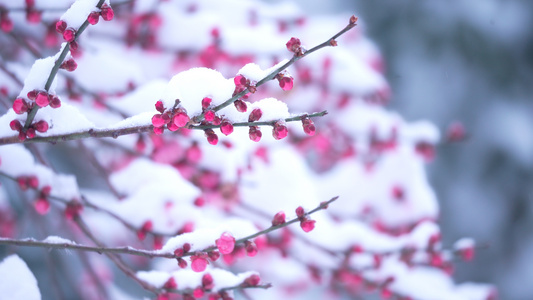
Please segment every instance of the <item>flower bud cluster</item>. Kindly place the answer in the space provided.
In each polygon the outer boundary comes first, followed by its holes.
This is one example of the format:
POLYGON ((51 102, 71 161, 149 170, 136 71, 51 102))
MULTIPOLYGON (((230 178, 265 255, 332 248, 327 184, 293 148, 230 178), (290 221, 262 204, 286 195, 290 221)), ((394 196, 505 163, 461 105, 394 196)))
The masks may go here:
POLYGON ((161 113, 159 114, 155 114, 152 118, 152 124, 154 127, 153 129, 155 134, 162 134, 164 131, 164 127, 166 124, 167 129, 171 131, 175 131, 186 126, 190 119, 185 109, 179 106, 179 100, 176 100, 176 103, 172 109, 166 109, 162 101, 158 101, 155 105, 156 109, 161 113))

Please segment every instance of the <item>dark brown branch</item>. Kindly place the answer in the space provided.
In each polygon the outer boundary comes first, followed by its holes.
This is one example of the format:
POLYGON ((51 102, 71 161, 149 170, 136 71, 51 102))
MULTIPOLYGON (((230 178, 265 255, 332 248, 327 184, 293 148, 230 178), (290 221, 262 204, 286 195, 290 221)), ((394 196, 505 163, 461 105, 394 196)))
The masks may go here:
MULTIPOLYGON (((137 249, 130 247, 106 247, 100 242, 93 240, 97 246, 89 246, 73 243, 52 243, 30 239, 23 239, 21 240, 5 238, 0 238, 0 244, 7 245, 12 245, 32 247, 41 247, 55 249, 69 249, 93 252, 101 254, 127 254, 141 256, 151 258, 159 257, 166 258, 179 258, 173 253, 163 253, 156 251, 137 249)), ((299 221, 298 217, 279 225, 270 227, 248 236, 236 240, 235 244, 243 243, 257 237, 287 226, 299 221)), ((329 204, 338 199, 338 197, 335 197, 322 203, 314 209, 306 213, 305 216, 310 215, 318 211, 325 209, 329 204)), ((207 252, 215 250, 217 246, 212 246, 198 251, 202 252, 207 252)), ((187 252, 182 257, 194 255, 198 250, 193 251, 195 252, 187 252)), ((88 229, 83 222, 82 224, 88 232, 88 229)), ((78 217, 79 223, 82 220, 78 217)), ((95 237, 88 236, 92 239, 95 237)))
MULTIPOLYGON (((24 143, 47 142, 54 144, 58 142, 81 139, 90 137, 97 138, 111 137, 114 138, 124 135, 134 134, 146 132, 151 132, 154 126, 150 124, 119 129, 91 129, 84 131, 57 135, 53 135, 45 137, 37 137, 23 141, 19 140, 18 136, 0 138, 0 145, 19 143, 24 143)), ((318 117, 326 115, 328 111, 322 111, 322 112, 310 114, 304 114, 284 119, 287 122, 298 121, 305 117, 318 117)), ((272 125, 276 120, 272 121, 258 122, 250 122, 234 123, 233 126, 261 126, 272 125)), ((194 126, 194 125, 189 128, 194 129, 217 128, 221 125, 200 125, 194 126)))

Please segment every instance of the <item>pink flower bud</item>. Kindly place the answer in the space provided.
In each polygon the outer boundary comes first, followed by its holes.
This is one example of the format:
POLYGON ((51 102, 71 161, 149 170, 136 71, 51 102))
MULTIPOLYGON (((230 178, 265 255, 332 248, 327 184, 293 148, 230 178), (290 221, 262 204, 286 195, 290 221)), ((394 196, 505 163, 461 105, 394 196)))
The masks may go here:
POLYGON ((313 230, 315 226, 316 221, 315 220, 311 220, 306 218, 300 222, 300 227, 302 228, 304 232, 309 232, 313 230))
POLYGON ((39 92, 37 90, 33 90, 27 93, 27 95, 28 99, 33 100, 35 100, 39 92))
POLYGON ((305 212, 302 206, 298 206, 300 207, 297 207, 296 211, 295 209, 298 218, 303 218, 305 214, 305 212))
POLYGON ((178 264, 179 267, 182 268, 186 268, 188 264, 187 261, 186 261, 182 258, 177 258, 178 264))
POLYGON ((232 133, 234 129, 232 124, 226 120, 222 122, 221 125, 220 129, 223 134, 227 136, 228 135, 232 133))
POLYGON ((205 258, 203 254, 199 254, 191 256, 191 267, 193 271, 198 272, 202 272, 206 269, 208 262, 206 258, 205 258))
POLYGON ((63 62, 60 66, 61 69, 64 69, 70 72, 71 72, 77 69, 77 64, 74 59, 71 58, 63 62))
POLYGON ((200 148, 196 142, 192 145, 186 150, 185 154, 187 161, 194 163, 196 163, 200 161, 202 157, 202 152, 200 148))
POLYGON ((49 128, 49 126, 47 122, 43 120, 37 122, 33 125, 35 129, 35 130, 42 133, 46 132, 49 128))
POLYGON ((202 288, 198 287, 199 288, 194 289, 193 294, 193 298, 190 300, 194 299, 198 299, 203 297, 204 296, 204 292, 202 288))
POLYGON ((211 110, 207 110, 204 115, 206 121, 211 122, 215 119, 215 112, 211 110))
POLYGON ((71 220, 80 215, 81 211, 83 210, 83 206, 79 203, 76 201, 72 201, 68 203, 65 209, 65 217, 70 220, 71 220))
POLYGON ((0 16, 0 30, 2 30, 4 32, 8 33, 12 31, 14 26, 13 21, 9 17, 7 13, 1 13, 0 16))
POLYGON ((315 127, 314 122, 309 118, 304 118, 302 121, 303 128, 305 133, 310 136, 312 136, 314 135, 316 130, 315 127))
POLYGON ((27 9, 26 14, 26 19, 29 23, 36 24, 40 22, 41 20, 41 12, 33 9, 27 9))
POLYGON ((241 100, 237 100, 234 102, 235 108, 236 106, 237 111, 242 112, 246 112, 247 110, 247 106, 245 102, 241 100))
POLYGON ((240 75, 238 75, 234 78, 234 82, 237 87, 245 87, 247 84, 247 80, 244 76, 240 75))
POLYGON ((38 214, 43 215, 47 214, 50 208, 50 204, 48 200, 44 198, 38 198, 34 203, 34 208, 38 214))
POLYGON ((215 250, 212 251, 208 253, 209 258, 211 261, 215 261, 219 259, 220 257, 220 252, 219 252, 215 250))
POLYGON ((29 139, 34 138, 36 135, 35 129, 30 127, 30 128, 27 129, 26 133, 26 137, 29 139))
POLYGON ((165 121, 163 119, 162 114, 155 114, 152 118, 152 124, 153 126, 158 128, 161 127, 165 125, 165 121))
POLYGON ((35 99, 36 104, 41 107, 46 107, 50 102, 49 94, 47 92, 43 91, 38 93, 36 98, 35 99))
POLYGON ((260 279, 259 275, 255 274, 252 275, 245 279, 245 285, 250 286, 256 286, 260 283, 260 279))
POLYGON ((188 115, 185 112, 181 111, 176 114, 175 114, 173 118, 173 122, 177 127, 181 128, 185 126, 189 121, 190 119, 188 115))
POLYGON ((177 289, 178 286, 174 278, 175 277, 170 277, 165 283, 163 286, 164 289, 177 289))
POLYGON ((208 273, 207 273, 203 275, 202 280, 202 287, 207 290, 211 290, 214 286, 214 281, 212 276, 208 273))
POLYGON ((206 109, 211 105, 212 99, 208 97, 204 97, 202 100, 201 105, 202 103, 202 108, 205 109, 206 109))
POLYGON ((105 21, 109 21, 113 19, 114 17, 114 12, 112 8, 109 5, 105 4, 101 6, 101 13, 102 17, 105 21))
POLYGON ((262 132, 260 130, 258 126, 250 126, 249 129, 249 136, 250 140, 255 141, 253 142, 258 142, 260 141, 262 136, 262 132))
POLYGON ((164 130, 164 127, 155 127, 153 128, 154 134, 159 135, 163 134, 164 130))
POLYGON ((155 106, 156 110, 162 114, 163 112, 164 114, 165 108, 163 102, 160 100, 156 102, 155 106))
POLYGON ((301 48, 301 42, 298 38, 292 37, 286 44, 287 49, 291 52, 297 54, 295 53, 299 53, 301 48))
POLYGON ((67 27, 67 23, 64 21, 60 20, 56 22, 55 28, 58 33, 63 34, 67 27))
POLYGON ((191 245, 188 243, 184 243, 182 247, 185 253, 189 252, 191 249, 191 245))
POLYGON ((245 244, 245 249, 248 257, 253 257, 257 254, 258 250, 257 246, 256 245, 253 241, 246 241, 245 244))
POLYGON ((23 98, 16 98, 13 104, 13 109, 15 113, 19 114, 23 114, 23 113, 28 111, 29 109, 29 108, 26 102, 23 98))
POLYGON ((285 138, 288 134, 288 130, 286 126, 280 121, 279 121, 274 124, 272 132, 273 136, 276 140, 279 140, 285 138))
POLYGON ((21 121, 16 120, 12 120, 10 123, 10 128, 15 131, 20 131, 22 128, 23 127, 21 123, 19 122, 21 121))
POLYGON ((282 224, 286 222, 286 216, 284 212, 282 211, 278 212, 278 214, 277 212, 272 221, 272 226, 277 226, 282 224))
POLYGON ((284 76, 284 75, 280 73, 276 78, 278 79, 279 85, 284 91, 288 91, 292 89, 294 84, 293 79, 291 76, 284 76))
POLYGON ((230 233, 226 232, 224 232, 219 239, 216 240, 216 245, 221 254, 229 254, 234 251, 235 245, 235 239, 230 233))
POLYGON ((248 121, 248 122, 252 122, 257 121, 262 117, 262 110, 260 108, 257 108, 253 109, 249 116, 248 121))
POLYGON ((91 12, 88 17, 87 20, 91 25, 95 25, 97 24, 99 20, 100 14, 99 12, 91 12))
POLYGON ((74 41, 76 32, 76 30, 72 28, 69 28, 63 31, 63 37, 65 41, 70 42, 74 41))
POLYGON ((53 109, 61 107, 61 102, 58 96, 55 95, 51 97, 50 102, 50 107, 55 108, 53 109))
POLYGON ((212 145, 216 145, 218 142, 218 137, 214 132, 212 129, 207 129, 204 131, 206 138, 207 136, 208 143, 212 145))

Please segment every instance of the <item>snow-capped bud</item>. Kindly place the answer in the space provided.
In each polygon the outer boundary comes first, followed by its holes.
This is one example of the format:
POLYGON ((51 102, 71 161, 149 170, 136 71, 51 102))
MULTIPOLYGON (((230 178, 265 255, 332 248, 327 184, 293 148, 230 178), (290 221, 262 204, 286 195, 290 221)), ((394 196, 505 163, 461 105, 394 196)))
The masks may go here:
POLYGON ((202 106, 203 109, 207 109, 211 104, 212 103, 212 99, 208 97, 204 97, 201 102, 202 106))
POLYGON ((155 105, 156 110, 161 113, 164 113, 165 109, 163 102, 160 100, 158 100, 155 105))
POLYGON ((170 277, 165 283, 163 286, 164 289, 177 289, 178 286, 174 278, 175 277, 170 277))
POLYGON ((42 91, 38 93, 36 98, 35 99, 36 104, 40 107, 46 107, 50 102, 49 94, 47 92, 43 91, 42 91))
POLYGON ((101 8, 101 13, 102 17, 105 21, 109 21, 113 19, 114 17, 114 12, 112 8, 108 5, 107 4, 103 4, 101 8))
POLYGON ((223 134, 227 136, 228 135, 232 133, 234 129, 232 124, 229 121, 225 120, 221 123, 220 129, 223 134))
POLYGON ((65 31, 67 27, 67 23, 65 21, 61 20, 60 20, 56 22, 55 28, 57 32, 61 34, 65 31))
POLYGON ((13 108, 14 112, 18 114, 22 114, 28 111, 29 109, 28 105, 24 99, 22 98, 16 98, 13 104, 13 108))
POLYGON ((191 267, 193 271, 198 272, 203 272, 206 268, 208 263, 207 258, 206 260, 207 255, 203 253, 198 253, 192 256, 191 257, 191 267))
POLYGON ((286 221, 286 216, 284 212, 282 211, 281 211, 277 213, 276 214, 273 218, 272 222, 272 226, 277 226, 285 223, 286 221))
POLYGON ((249 129, 249 136, 250 140, 255 141, 253 142, 258 142, 260 141, 262 136, 262 132, 260 130, 258 126, 250 126, 249 129))
POLYGON ((58 96, 55 95, 51 97, 49 105, 51 106, 49 107, 55 108, 53 109, 61 107, 61 102, 58 96))
POLYGON ((43 215, 47 214, 50 208, 50 203, 47 199, 43 198, 38 198, 33 204, 34 208, 38 214, 43 215))
POLYGON ((207 273, 202 276, 202 287, 207 290, 211 290, 214 286, 214 281, 212 275, 211 275, 208 273, 207 273))
POLYGON ((304 131, 307 135, 312 136, 315 134, 316 129, 313 121, 309 118, 304 118, 303 120, 302 118, 302 123, 304 131))
POLYGON ((312 220, 305 218, 300 222, 300 227, 302 228, 304 232, 309 232, 313 230, 315 226, 316 221, 314 220, 312 220))
POLYGON ((70 42, 74 41, 76 33, 76 30, 72 28, 69 28, 63 31, 63 37, 65 41, 70 42))
POLYGON ((229 254, 234 250, 235 246, 235 239, 230 233, 226 232, 224 232, 219 239, 216 240, 216 245, 221 254, 229 254))
POLYGON ((276 140, 279 140, 285 138, 288 134, 288 129, 284 123, 280 121, 279 121, 274 124, 272 132, 273 136, 276 140))
POLYGON ((98 12, 94 11, 96 12, 91 12, 88 17, 87 20, 91 25, 95 25, 99 22, 100 12, 98 12))
POLYGON ((214 132, 212 129, 206 129, 204 132, 209 144, 214 145, 216 145, 218 142, 218 137, 214 132))
POLYGON ((47 122, 43 120, 37 122, 32 126, 34 127, 36 131, 43 133, 47 131, 49 128, 49 126, 47 122))
POLYGON ((74 59, 71 58, 63 62, 60 66, 61 69, 64 69, 70 72, 71 72, 77 69, 77 64, 74 59))
POLYGON ((262 110, 260 108, 257 108, 253 109, 249 116, 248 121, 248 122, 252 122, 257 121, 262 117, 262 110))
POLYGON ((253 257, 257 254, 258 250, 257 246, 256 245, 253 241, 246 241, 245 244, 245 248, 247 256, 252 257, 253 257))
POLYGON ((237 111, 242 112, 246 112, 247 110, 247 106, 245 102, 241 100, 237 100, 234 102, 235 108, 236 106, 237 111))
POLYGON ((20 131, 22 128, 23 127, 21 123, 19 122, 21 121, 16 120, 12 120, 10 123, 10 128, 15 131, 20 131))
POLYGON ((252 275, 245 279, 245 285, 250 286, 256 286, 260 283, 260 279, 259 275, 255 274, 252 275))

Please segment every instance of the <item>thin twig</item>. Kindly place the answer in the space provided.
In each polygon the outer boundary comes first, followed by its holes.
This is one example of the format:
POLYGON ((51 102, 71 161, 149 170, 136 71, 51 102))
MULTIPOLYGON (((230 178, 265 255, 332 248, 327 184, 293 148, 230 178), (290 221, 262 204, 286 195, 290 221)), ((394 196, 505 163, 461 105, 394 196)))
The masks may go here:
MULTIPOLYGON (((19 240, 6 238, 0 238, 0 244, 33 247, 40 247, 56 249, 70 249, 93 252, 101 254, 127 254, 141 256, 151 258, 159 257, 164 258, 179 258, 173 253, 165 253, 158 251, 143 250, 130 247, 106 247, 100 242, 95 242, 96 246, 90 246, 67 242, 63 243, 54 243, 42 241, 38 241, 32 238, 19 240)), ((280 225, 270 227, 245 237, 239 239, 235 241, 236 244, 240 244, 257 237, 287 226, 299 221, 299 218, 295 218, 280 225)), ((325 209, 329 204, 338 199, 338 197, 335 197, 322 203, 314 209, 306 213, 305 216, 310 215, 318 211, 325 209)), ((181 257, 193 256, 197 251, 204 252, 209 252, 217 249, 215 245, 201 250, 197 250, 185 253, 181 257)))
MULTIPOLYGON (((19 143, 25 143, 48 142, 53 144, 66 141, 93 137, 94 138, 100 138, 109 137, 116 138, 120 136, 153 131, 153 125, 144 125, 129 127, 118 129, 90 129, 78 132, 56 135, 52 135, 45 137, 37 137, 20 141, 17 134, 16 136, 0 138, 0 145, 19 143)), ((308 114, 304 114, 284 119, 285 122, 289 122, 301 120, 304 117, 319 117, 327 114, 327 111, 323 111, 318 113, 308 114)), ((274 122, 279 120, 273 120, 275 121, 255 122, 246 122, 234 123, 233 126, 260 126, 273 125, 274 122)), ((208 128, 217 128, 222 125, 199 125, 195 126, 193 125, 188 129, 196 129, 200 130, 208 128)))

